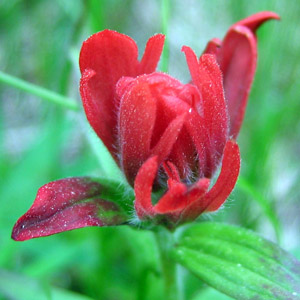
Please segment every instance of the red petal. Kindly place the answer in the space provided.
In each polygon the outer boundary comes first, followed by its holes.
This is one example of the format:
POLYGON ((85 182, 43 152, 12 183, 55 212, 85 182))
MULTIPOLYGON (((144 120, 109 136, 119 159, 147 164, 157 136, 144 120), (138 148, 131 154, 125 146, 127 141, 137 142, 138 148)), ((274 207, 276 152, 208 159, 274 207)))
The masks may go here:
POLYGON ((100 98, 94 97, 93 86, 96 79, 95 73, 96 72, 90 69, 86 69, 82 75, 80 82, 80 92, 83 104, 87 118, 89 122, 97 134, 103 142, 112 155, 117 160, 115 153, 115 146, 114 146, 116 142, 114 138, 115 134, 113 134, 113 128, 107 124, 114 124, 113 116, 114 114, 110 112, 111 107, 111 103, 108 103, 108 101, 101 101, 104 99, 100 98))
POLYGON ((132 83, 130 87, 124 95, 121 101, 119 119, 119 131, 120 143, 121 165, 129 183, 132 184, 137 173, 143 162, 149 157, 151 138, 154 126, 156 115, 156 101, 152 96, 148 85, 145 81, 137 79, 135 83, 132 83))
POLYGON ((173 179, 172 184, 169 185, 169 189, 166 193, 158 202, 154 207, 154 209, 155 213, 164 214, 172 213, 173 212, 181 209, 184 207, 185 203, 182 201, 184 193, 186 192, 187 188, 185 185, 179 182, 175 182, 173 179))
POLYGON ((166 129, 158 142, 155 147, 151 150, 151 154, 153 155, 157 155, 158 157, 158 163, 160 164, 170 153, 174 144, 176 141, 178 137, 185 120, 186 116, 186 114, 182 114, 176 118, 172 121, 171 122, 166 129))
POLYGON ((144 54, 140 63, 139 70, 139 74, 147 74, 151 73, 155 71, 161 55, 163 49, 165 37, 163 34, 157 34, 148 40, 144 54))
POLYGON ((46 236, 61 232, 88 226, 103 226, 120 224, 125 221, 123 216, 116 204, 99 198, 101 191, 101 186, 100 184, 85 177, 72 178, 64 179, 48 183, 39 189, 37 196, 32 206, 27 213, 18 220, 13 229, 12 236, 13 240, 22 241, 39 237, 46 236))
POLYGON ((228 132, 228 125, 227 110, 223 92, 222 75, 219 67, 214 56, 215 55, 205 54, 200 57, 199 64, 195 54, 191 48, 184 46, 182 49, 185 53, 187 61, 194 84, 197 86, 201 94, 203 103, 203 111, 205 126, 208 132, 210 143, 206 146, 208 154, 207 157, 211 156, 210 161, 207 161, 208 169, 208 173, 204 175, 209 178, 219 163, 219 160, 222 155, 228 132))
POLYGON ((219 176, 214 186, 204 195, 200 193, 200 196, 192 202, 190 206, 186 208, 182 215, 182 220, 187 222, 187 220, 191 221, 197 218, 201 214, 205 211, 213 211, 218 209, 222 205, 229 195, 234 187, 239 173, 240 165, 240 158, 238 145, 233 141, 228 141, 225 147, 224 154, 221 171, 219 176))
POLYGON ((224 86, 230 119, 230 136, 236 138, 239 132, 243 120, 249 94, 256 68, 257 56, 257 51, 256 38, 253 34, 250 29, 242 26, 235 26, 227 35, 224 40, 221 55, 221 65, 224 76, 224 86))
POLYGON ((236 183, 239 174, 240 168, 240 154, 238 145, 234 140, 229 140, 226 145, 224 151, 224 155, 220 174, 214 186, 208 192, 205 196, 203 202, 205 205, 207 211, 214 211, 218 209, 224 202, 230 194, 234 187, 236 183))
MULTIPOLYGON (((207 190, 209 186, 210 180, 206 178, 202 178, 192 186, 188 190, 187 186, 181 183, 174 184, 174 181, 166 194, 160 199, 158 203, 154 206, 155 212, 162 214, 166 214, 175 213, 183 210, 186 208, 192 203, 196 201, 202 197, 207 190)), ((180 215, 180 221, 184 221, 183 216, 184 215, 180 215)))
POLYGON ((142 166, 139 170, 134 182, 135 200, 135 209, 139 218, 142 219, 146 216, 150 216, 154 214, 151 197, 153 183, 158 169, 158 158, 155 156, 148 159, 142 166))
POLYGON ((115 131, 117 123, 116 115, 118 103, 115 103, 115 86, 118 80, 123 76, 136 76, 138 65, 138 50, 135 42, 128 36, 109 30, 105 30, 91 36, 89 39, 84 42, 81 49, 79 62, 82 75, 81 85, 80 89, 84 108, 89 122, 97 134, 102 140, 111 153, 113 152, 116 140, 116 135, 115 131), (88 69, 93 70, 93 76, 86 72, 88 69))
POLYGON ((239 132, 243 120, 249 94, 255 73, 257 58, 257 42, 255 34, 256 29, 264 22, 270 19, 280 19, 277 14, 270 12, 262 12, 251 16, 238 22, 231 27, 223 41, 221 50, 218 54, 218 58, 224 77, 224 84, 225 94, 228 105, 230 120, 230 136, 236 138, 239 132))

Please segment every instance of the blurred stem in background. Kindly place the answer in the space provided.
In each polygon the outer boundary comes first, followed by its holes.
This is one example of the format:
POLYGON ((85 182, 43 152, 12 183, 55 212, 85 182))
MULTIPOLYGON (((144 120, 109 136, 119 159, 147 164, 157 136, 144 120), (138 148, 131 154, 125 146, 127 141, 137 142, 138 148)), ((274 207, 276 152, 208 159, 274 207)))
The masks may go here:
POLYGON ((75 100, 68 98, 39 86, 33 84, 12 76, 4 73, 0 71, 0 82, 2 82, 8 85, 12 86, 16 88, 32 94, 41 98, 47 101, 49 101, 64 107, 72 110, 77 111, 79 110, 79 107, 75 100))

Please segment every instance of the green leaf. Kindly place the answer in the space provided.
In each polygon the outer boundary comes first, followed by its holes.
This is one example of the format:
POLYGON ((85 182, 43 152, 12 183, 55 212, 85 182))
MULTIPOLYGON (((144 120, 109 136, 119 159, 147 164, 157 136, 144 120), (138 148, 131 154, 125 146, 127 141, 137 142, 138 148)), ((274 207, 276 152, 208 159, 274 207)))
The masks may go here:
POLYGON ((227 296, 222 293, 221 293, 214 289, 210 288, 207 288, 197 294, 192 300, 207 300, 211 299, 216 300, 232 300, 233 298, 227 296))
POLYGON ((275 244, 260 237, 253 232, 242 228, 218 223, 207 222, 194 225, 183 231, 176 246, 173 251, 174 258, 181 264, 194 273, 202 280, 209 285, 222 292, 236 299, 280 299, 284 300, 288 299, 293 300, 300 299, 300 262, 295 258, 275 244))
POLYGON ((92 300, 91 298, 59 288, 52 287, 47 284, 25 277, 9 272, 0 269, 0 299, 5 298, 3 299, 26 300, 92 300))

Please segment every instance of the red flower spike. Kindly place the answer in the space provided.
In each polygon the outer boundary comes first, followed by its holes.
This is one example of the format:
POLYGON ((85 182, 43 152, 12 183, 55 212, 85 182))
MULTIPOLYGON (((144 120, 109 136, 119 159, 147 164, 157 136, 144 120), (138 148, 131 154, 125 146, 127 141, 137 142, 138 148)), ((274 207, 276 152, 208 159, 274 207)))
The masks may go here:
POLYGON ((255 14, 238 22, 231 26, 222 43, 219 39, 214 39, 209 42, 204 52, 215 55, 222 71, 224 82, 225 95, 228 106, 229 117, 230 121, 230 130, 229 135, 234 138, 236 138, 239 132, 243 120, 249 94, 256 69, 257 53, 257 40, 255 32, 263 23, 271 19, 281 19, 276 13, 266 11, 255 14))
POLYGON ((34 238, 51 235, 59 232, 71 230, 88 226, 101 226, 118 225, 125 221, 123 213, 116 204, 99 198, 102 188, 100 184, 86 177, 79 177, 77 178, 68 178, 48 183, 39 189, 37 196, 32 206, 27 213, 18 220, 13 229, 12 238, 17 241, 22 241, 34 238))
MULTIPOLYGON (((134 206, 139 220, 149 220, 173 228, 182 223, 193 220, 203 213, 217 210, 224 202, 234 187, 239 173, 240 165, 239 147, 234 140, 239 133, 256 67, 257 53, 257 38, 254 31, 268 19, 279 19, 278 15, 270 12, 262 12, 242 20, 231 26, 223 40, 214 39, 209 42, 203 55, 198 59, 191 48, 185 46, 181 49, 185 55, 192 79, 191 84, 184 84, 166 74, 155 71, 163 48, 164 36, 159 33, 148 40, 142 59, 138 62, 138 49, 136 43, 128 36, 109 30, 96 33, 84 42, 80 54, 80 68, 82 75, 80 83, 80 91, 84 108, 88 121, 123 171, 129 183, 134 186, 135 198, 134 206), (151 196, 154 185, 154 190, 165 189, 163 196, 153 205, 151 196), (210 181, 222 159, 221 172, 214 186, 209 190, 210 181)), ((16 240, 24 240, 87 226, 100 226, 120 224, 127 220, 117 204, 100 198, 105 194, 100 184, 88 178, 72 178, 52 182, 42 187, 38 192, 35 202, 26 214, 20 218, 14 227, 12 237, 16 240)))

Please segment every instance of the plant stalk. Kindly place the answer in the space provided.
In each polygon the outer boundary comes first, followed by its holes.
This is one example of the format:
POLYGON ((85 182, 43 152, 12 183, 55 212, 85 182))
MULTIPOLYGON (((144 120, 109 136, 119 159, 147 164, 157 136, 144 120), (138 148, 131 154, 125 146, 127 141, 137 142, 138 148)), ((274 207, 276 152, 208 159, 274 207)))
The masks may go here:
POLYGON ((177 281, 178 277, 177 276, 177 266, 175 261, 171 257, 170 253, 173 247, 174 242, 174 238, 173 233, 162 227, 160 227, 155 231, 156 239, 158 246, 160 256, 162 277, 164 281, 164 292, 165 294, 163 300, 181 300, 182 296, 179 290, 179 285, 177 281))

